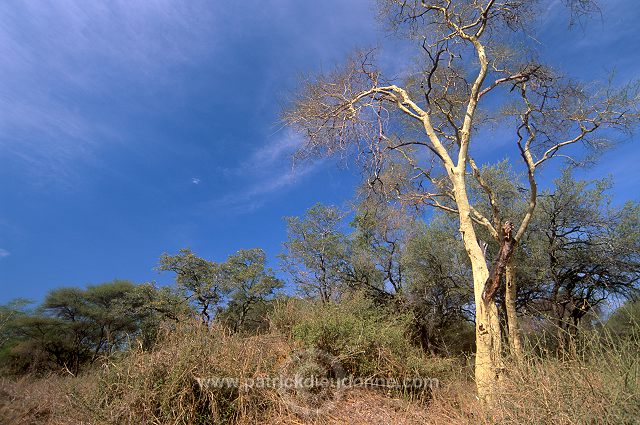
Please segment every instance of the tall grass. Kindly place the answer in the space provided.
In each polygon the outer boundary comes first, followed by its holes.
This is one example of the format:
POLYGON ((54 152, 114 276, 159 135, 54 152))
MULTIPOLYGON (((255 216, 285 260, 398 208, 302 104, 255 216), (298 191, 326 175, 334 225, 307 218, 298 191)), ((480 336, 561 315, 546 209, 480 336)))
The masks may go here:
POLYGON ((22 379, 0 382, 0 423, 95 424, 172 424, 337 423, 528 424, 632 424, 640 421, 640 325, 631 324, 622 336, 600 329, 584 333, 574 343, 573 349, 560 356, 546 349, 542 342, 529 341, 527 353, 522 361, 508 360, 491 409, 475 398, 472 368, 454 359, 427 357, 406 341, 406 317, 375 313, 372 306, 358 298, 336 305, 326 305, 295 301, 279 305, 271 318, 271 330, 267 334, 248 337, 230 333, 220 326, 203 326, 195 322, 187 322, 163 330, 154 349, 150 351, 134 348, 111 359, 98 370, 78 377, 53 376, 38 380, 22 379), (278 375, 292 354, 305 347, 315 347, 329 352, 343 363, 346 371, 366 377, 419 374, 438 378, 441 387, 426 397, 412 398, 397 392, 379 391, 369 388, 351 389, 332 409, 317 416, 299 416, 274 388, 201 387, 197 378, 219 377, 256 378, 278 375))
POLYGON ((276 336, 243 337, 231 334, 223 328, 216 325, 209 327, 193 322, 179 324, 177 329, 167 330, 160 336, 157 348, 150 352, 134 349, 121 359, 108 363, 99 375, 97 389, 93 394, 80 399, 84 408, 92 410, 94 419, 99 423, 192 424, 207 424, 256 421, 277 411, 280 407, 274 394, 266 389, 254 389, 249 392, 229 385, 219 388, 198 385, 198 379, 225 378, 254 379, 264 375, 276 373, 279 362, 286 358, 291 349, 287 341, 276 336))
POLYGON ((605 329, 594 330, 582 334, 571 342, 572 347, 560 355, 539 346, 535 341, 528 344, 528 353, 522 361, 507 361, 503 379, 496 391, 496 405, 490 409, 480 403, 468 389, 472 383, 462 375, 437 394, 430 408, 432 423, 444 423, 467 424, 473 423, 494 424, 635 424, 640 423, 640 326, 636 323, 629 328, 625 337, 619 338, 605 329))

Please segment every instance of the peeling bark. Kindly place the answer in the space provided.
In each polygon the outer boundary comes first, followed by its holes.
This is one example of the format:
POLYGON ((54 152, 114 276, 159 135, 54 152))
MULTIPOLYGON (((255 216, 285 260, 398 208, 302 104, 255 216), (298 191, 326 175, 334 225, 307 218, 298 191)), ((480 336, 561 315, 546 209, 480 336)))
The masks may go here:
POLYGON ((485 284, 483 289, 482 298, 485 302, 489 302, 493 300, 500 285, 500 282, 515 247, 515 241, 511 234, 513 229, 513 223, 507 220, 502 227, 502 238, 500 250, 485 284))

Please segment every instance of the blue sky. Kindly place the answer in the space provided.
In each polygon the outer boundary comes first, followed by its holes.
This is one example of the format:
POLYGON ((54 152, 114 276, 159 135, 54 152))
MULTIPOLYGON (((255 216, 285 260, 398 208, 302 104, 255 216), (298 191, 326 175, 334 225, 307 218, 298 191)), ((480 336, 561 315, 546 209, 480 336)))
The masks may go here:
MULTIPOLYGON (((181 1, 73 1, 27 2, 10 0, 0 3, 0 262, 0 304, 18 296, 40 300, 49 289, 59 286, 79 286, 120 278, 138 281, 170 282, 170 275, 158 275, 153 269, 160 254, 188 247, 206 258, 221 261, 240 248, 263 247, 273 266, 286 232, 282 216, 301 214, 316 201, 344 205, 351 197, 358 180, 358 170, 341 168, 329 160, 292 167, 288 157, 300 139, 279 124, 279 112, 302 74, 330 69, 357 46, 379 46, 382 66, 395 74, 410 57, 404 54, 406 47, 389 38, 376 23, 373 2, 366 0, 327 0, 320 2, 293 0, 246 0, 241 2, 181 1)), ((557 1, 545 13, 545 25, 536 37, 541 54, 559 68, 586 80, 602 79, 614 68, 620 81, 640 76, 640 3, 633 0, 614 0, 602 5, 603 19, 569 33, 557 1)), ((595 177, 614 175, 617 202, 638 198, 640 150, 633 139, 603 156, 601 163, 583 174, 595 177)), ((503 158, 505 145, 497 143, 481 150, 483 162, 503 158)))

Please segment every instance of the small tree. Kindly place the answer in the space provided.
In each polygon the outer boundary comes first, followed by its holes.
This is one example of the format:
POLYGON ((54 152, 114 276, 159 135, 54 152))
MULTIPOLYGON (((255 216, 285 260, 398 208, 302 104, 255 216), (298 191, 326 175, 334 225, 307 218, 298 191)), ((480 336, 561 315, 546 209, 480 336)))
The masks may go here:
POLYGON ((605 329, 613 335, 619 338, 638 338, 638 330, 640 327, 640 299, 627 300, 622 306, 621 306, 614 311, 605 323, 605 329))
POLYGON ((426 226, 420 226, 408 242, 402 261, 406 273, 407 289, 404 295, 407 305, 414 313, 414 333, 417 340, 424 350, 433 353, 471 350, 473 343, 472 309, 473 299, 473 292, 469 285, 471 270, 461 241, 451 229, 456 225, 449 216, 439 214, 426 226))
POLYGON ((400 296, 403 292, 406 282, 406 271, 401 260, 410 232, 414 226, 416 220, 403 209, 389 203, 386 196, 372 193, 362 198, 355 208, 355 217, 351 224, 355 230, 352 236, 352 260, 357 268, 362 270, 371 269, 363 283, 374 289, 374 295, 384 295, 388 298, 400 296))
POLYGON ((32 303, 31 301, 23 298, 19 298, 13 300, 6 304, 0 306, 0 350, 4 349, 4 345, 12 339, 11 331, 11 323, 17 318, 26 315, 26 311, 25 310, 28 305, 32 303))
POLYGON ((223 314, 223 320, 229 324, 234 331, 245 329, 256 329, 266 321, 261 317, 256 317, 256 313, 268 302, 275 293, 275 291, 283 286, 283 282, 274 276, 272 269, 266 267, 266 255, 262 249, 256 248, 255 249, 241 250, 228 258, 226 262, 221 265, 225 278, 225 283, 229 296, 229 302, 223 314))
POLYGON ((535 293, 532 301, 527 305, 533 311, 550 316, 557 328, 560 347, 566 345, 568 339, 574 336, 582 319, 605 301, 613 298, 628 299, 638 294, 640 279, 640 205, 630 201, 620 208, 611 206, 607 192, 611 189, 611 182, 605 179, 593 182, 574 179, 570 170, 566 170, 556 181, 554 190, 543 194, 538 211, 532 225, 534 231, 523 243, 525 247, 537 260, 536 268, 544 272, 536 277, 532 289, 535 293))
POLYGON ((166 253, 161 256, 159 262, 157 269, 160 271, 171 271, 175 273, 176 277, 176 284, 179 290, 183 291, 187 299, 195 304, 199 310, 203 323, 208 323, 211 319, 211 313, 219 303, 223 300, 224 294, 224 277, 220 265, 206 260, 197 256, 189 249, 181 249, 179 253, 172 256, 166 253))
MULTIPOLYGON (((125 349, 130 342, 141 336, 146 337, 142 330, 153 319, 162 320, 161 316, 155 315, 150 317, 151 311, 145 308, 137 295, 140 287, 128 281, 117 280, 97 285, 91 285, 85 289, 70 287, 55 289, 49 292, 41 306, 34 312, 23 312, 14 316, 7 326, 11 329, 12 344, 9 357, 13 357, 14 370, 23 371, 28 369, 36 371, 50 369, 54 367, 65 368, 75 374, 85 365, 93 363, 101 357, 107 357, 114 352, 125 349)), ((153 296, 153 303, 159 301, 159 297, 153 296)))
POLYGON ((348 258, 349 246, 348 238, 340 229, 342 216, 336 207, 317 204, 308 210, 303 218, 293 217, 286 217, 287 227, 287 240, 284 244, 285 252, 280 255, 283 269, 292 277, 295 283, 306 296, 316 297, 326 303, 336 298, 344 282, 345 272, 349 266, 348 258))
POLYGON ((174 286, 166 286, 158 287, 153 283, 144 283, 137 286, 122 299, 116 301, 114 310, 121 315, 135 317, 138 329, 133 335, 144 349, 149 348, 155 343, 160 326, 168 321, 176 323, 194 313, 192 306, 185 299, 174 286))

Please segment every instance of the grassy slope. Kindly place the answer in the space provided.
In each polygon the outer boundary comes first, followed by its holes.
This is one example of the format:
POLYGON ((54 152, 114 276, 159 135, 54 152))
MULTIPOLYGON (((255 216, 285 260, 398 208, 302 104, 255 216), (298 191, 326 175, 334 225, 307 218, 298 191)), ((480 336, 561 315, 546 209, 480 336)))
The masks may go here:
POLYGON ((621 340, 593 333, 580 341, 579 348, 561 358, 539 349, 532 349, 524 362, 507 362, 506 373, 495 408, 488 409, 476 400, 470 368, 461 360, 426 357, 398 338, 403 318, 392 324, 349 310, 315 311, 287 306, 274 320, 271 332, 264 335, 244 337, 230 334, 219 327, 208 328, 188 323, 166 331, 156 349, 149 352, 133 349, 117 358, 113 357, 100 368, 78 377, 54 376, 0 381, 0 423, 13 424, 191 423, 372 424, 430 423, 435 424, 636 424, 640 417, 640 333, 638 325, 621 340), (338 358, 349 372, 379 376, 422 374, 437 378, 442 383, 438 390, 411 396, 395 391, 358 388, 347 390, 333 408, 315 416, 301 416, 287 405, 274 389, 256 389, 244 392, 226 389, 200 389, 195 378, 215 375, 254 378, 276 375, 292 353, 307 346, 319 344, 338 358))

